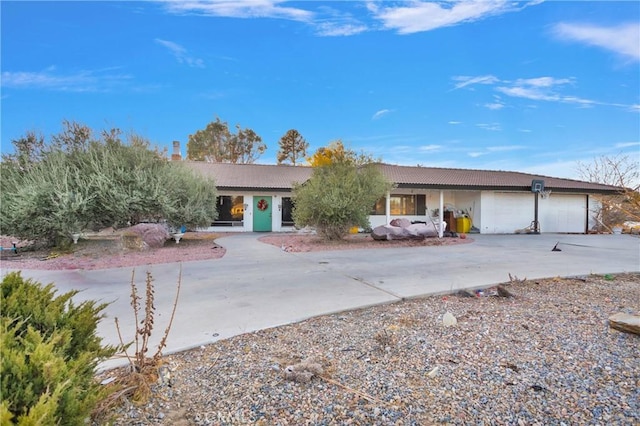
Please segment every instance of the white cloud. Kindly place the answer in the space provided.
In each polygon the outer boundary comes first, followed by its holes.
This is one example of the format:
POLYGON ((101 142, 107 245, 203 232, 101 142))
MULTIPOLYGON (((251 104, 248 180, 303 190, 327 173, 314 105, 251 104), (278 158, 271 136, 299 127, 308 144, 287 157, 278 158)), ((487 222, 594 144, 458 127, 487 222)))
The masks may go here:
POLYGON ((281 6, 280 4, 286 2, 283 0, 221 0, 197 1, 168 1, 163 3, 169 12, 178 13, 191 13, 211 16, 241 18, 279 18, 300 21, 309 21, 313 16, 312 12, 298 8, 281 6))
POLYGON ((439 151, 443 148, 441 145, 433 144, 429 144, 431 145, 427 145, 419 146, 418 149, 419 151, 424 152, 432 152, 439 151))
POLYGON ((631 147, 638 146, 640 147, 640 142, 636 142, 638 141, 634 142, 630 142, 616 143, 615 146, 617 148, 627 148, 631 147))
MULTIPOLYGON (((291 20, 306 23, 313 27, 318 36, 352 36, 369 30, 368 27, 350 14, 327 6, 319 6, 315 12, 297 7, 284 6, 285 0, 212 0, 210 1, 168 1, 163 3, 170 13, 181 14, 195 14, 207 16, 251 19, 256 18, 271 18, 291 20)), ((311 7, 311 2, 307 2, 304 6, 311 7)))
POLYGON ((562 23, 556 24, 553 28, 554 34, 559 38, 566 40, 579 42, 598 47, 611 51, 635 61, 640 61, 640 24, 634 22, 611 27, 600 26, 584 24, 562 23))
POLYGON ((316 25, 316 30, 318 35, 325 36, 349 36, 361 33, 367 31, 368 29, 365 25, 359 24, 345 24, 330 22, 323 22, 316 25))
POLYGON ((507 152, 525 149, 525 147, 524 146, 516 145, 508 145, 504 146, 496 146, 488 147, 486 148, 488 152, 507 152))
POLYGON ((578 104, 583 107, 587 107, 595 105, 600 103, 595 101, 574 96, 567 96, 559 94, 559 90, 565 85, 574 83, 574 78, 568 78, 558 79, 551 77, 539 77, 541 78, 523 79, 518 79, 509 86, 505 86, 497 87, 496 90, 508 96, 528 99, 533 100, 558 102, 578 104))
POLYGON ((495 103, 490 103, 484 104, 485 107, 491 110, 499 110, 503 108, 504 108, 505 105, 503 103, 493 102, 495 103))
POLYGON ((455 76, 451 79, 458 82, 454 85, 454 90, 466 87, 472 85, 476 84, 480 84, 491 85, 500 82, 498 78, 492 75, 486 75, 482 76, 478 76, 474 77, 470 76, 455 76))
MULTIPOLYGON (((636 104, 631 105, 627 104, 602 102, 571 95, 561 94, 566 87, 575 85, 575 78, 558 78, 547 76, 532 78, 519 78, 514 81, 504 80, 492 75, 484 75, 480 76, 454 76, 450 78, 455 82, 453 90, 467 87, 472 90, 471 86, 480 84, 492 86, 495 91, 507 96, 537 101, 558 102, 578 105, 582 108, 589 108, 597 105, 623 108, 633 112, 640 112, 640 105, 636 104)), ((503 108, 504 103, 499 96, 494 95, 494 102, 490 102, 483 105, 484 107, 495 110, 503 108)), ((532 105, 528 107, 536 107, 532 105)))
MULTIPOLYGON (((317 6, 314 2, 292 2, 285 0, 192 0, 181 1, 172 0, 161 2, 169 13, 180 14, 195 14, 207 16, 238 18, 272 18, 292 20, 306 23, 315 28, 317 34, 321 36, 350 36, 370 30, 369 26, 359 21, 349 14, 324 5, 317 6), (315 10, 307 10, 316 6, 315 10)), ((389 3, 367 1, 366 6, 375 21, 380 22, 383 29, 396 30, 400 35, 433 30, 438 28, 476 21, 492 16, 520 10, 528 6, 540 3, 542 0, 525 1, 487 0, 452 1, 438 2, 419 0, 408 1, 399 6, 381 6, 389 3)))
POLYGON ((160 39, 156 37, 155 42, 165 47, 172 53, 179 63, 183 63, 191 67, 204 68, 204 63, 202 59, 196 58, 189 55, 186 48, 174 42, 160 39))
POLYGON ((475 125, 482 129, 490 131, 501 131, 502 129, 500 124, 498 123, 479 123, 475 125))
POLYGON ((453 125, 457 125, 462 124, 462 122, 458 121, 449 121, 448 124, 453 125))
MULTIPOLYGON (((291 20, 306 23, 315 28, 317 36, 352 36, 372 29, 349 13, 334 8, 324 3, 320 4, 309 1, 294 2, 286 0, 187 0, 183 1, 169 0, 161 2, 169 13, 180 14, 194 14, 206 16, 248 19, 255 18, 271 18, 291 20)), ((528 6, 540 3, 543 0, 521 1, 495 0, 446 1, 440 2, 417 0, 402 2, 401 6, 385 6, 391 2, 386 3, 367 0, 366 6, 378 28, 395 30, 401 34, 413 33, 480 20, 487 17, 520 10, 528 6)))
POLYGON ((124 84, 133 78, 129 75, 111 73, 115 68, 104 69, 100 70, 84 70, 69 74, 65 74, 57 73, 55 67, 50 67, 42 71, 34 72, 21 72, 3 71, 1 75, 1 85, 6 88, 27 89, 43 89, 55 91, 74 92, 106 92, 124 84))
POLYGON ((487 152, 470 152, 466 154, 472 158, 476 158, 487 154, 487 152))
POLYGON ((383 109, 378 111, 370 118, 373 120, 377 120, 388 114, 394 110, 385 109, 383 109))
POLYGON ((519 150, 526 149, 526 147, 519 145, 507 145, 505 146, 492 146, 484 148, 480 150, 467 152, 467 156, 474 158, 476 158, 494 153, 505 152, 510 152, 519 150))
POLYGON ((419 1, 403 2, 401 6, 380 7, 374 2, 368 2, 368 8, 378 20, 382 21, 385 28, 397 30, 399 34, 407 34, 426 31, 468 22, 472 22, 496 15, 519 10, 526 6, 537 2, 520 3, 504 0, 472 0, 468 1, 444 2, 419 1))
MULTIPOLYGON (((575 83, 575 78, 557 78, 545 76, 541 77, 524 79, 518 79, 513 82, 508 81, 494 80, 504 85, 495 88, 495 90, 508 96, 543 101, 550 101, 579 104, 585 108, 599 103, 598 102, 573 96, 564 96, 559 94, 558 90, 566 85, 571 85, 575 83)), ((496 96, 496 102, 485 104, 488 109, 501 109, 504 105, 500 98, 496 96)))
POLYGON ((546 76, 544 77, 533 78, 525 79, 520 79, 516 80, 515 85, 520 86, 528 86, 540 88, 544 88, 557 86, 567 84, 574 83, 574 79, 570 78, 559 79, 551 77, 546 76))
POLYGON ((519 132, 527 133, 531 133, 533 131, 529 129, 518 129, 519 132))

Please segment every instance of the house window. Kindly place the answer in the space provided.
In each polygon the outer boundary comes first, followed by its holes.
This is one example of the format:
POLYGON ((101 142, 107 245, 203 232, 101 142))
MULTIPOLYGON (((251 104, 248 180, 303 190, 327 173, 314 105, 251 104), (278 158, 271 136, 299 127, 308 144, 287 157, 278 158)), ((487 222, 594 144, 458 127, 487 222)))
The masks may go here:
POLYGON ((406 215, 416 215, 420 216, 426 214, 426 196, 422 193, 417 195, 392 195, 390 198, 390 205, 391 215, 397 216, 406 215))
POLYGON ((282 197, 282 201, 281 218, 282 226, 294 226, 294 222, 292 217, 293 205, 292 199, 289 197, 282 197))
POLYGON ((218 218, 213 222, 212 226, 243 226, 244 210, 244 196, 219 196, 216 201, 217 204, 218 218))
POLYGON ((411 195, 392 195, 390 198, 390 209, 391 215, 397 216, 398 215, 415 215, 415 197, 411 195))
POLYGON ((385 215, 386 213, 386 197, 382 197, 376 202, 370 214, 373 215, 385 215))

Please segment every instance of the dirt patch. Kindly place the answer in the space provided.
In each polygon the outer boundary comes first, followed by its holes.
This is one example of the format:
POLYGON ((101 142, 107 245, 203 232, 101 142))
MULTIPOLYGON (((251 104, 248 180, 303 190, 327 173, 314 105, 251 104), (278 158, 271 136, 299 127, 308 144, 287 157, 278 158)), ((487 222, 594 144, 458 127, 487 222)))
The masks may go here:
POLYGON ((341 240, 335 241, 326 241, 316 235, 284 234, 279 234, 267 235, 259 239, 261 242, 277 246, 288 252, 306 252, 332 250, 365 249, 375 249, 380 248, 403 247, 444 246, 468 243, 474 240, 470 238, 428 238, 421 240, 402 240, 382 241, 374 240, 370 234, 350 234, 341 240))
MULTIPOLYGON (((73 269, 91 270, 165 263, 215 259, 220 258, 226 253, 225 249, 217 244, 215 240, 223 234, 202 232, 195 233, 191 232, 186 234, 177 245, 174 240, 167 240, 163 247, 141 251, 129 250, 123 247, 119 234, 88 236, 79 240, 77 244, 71 245, 68 250, 36 248, 21 241, 17 242, 18 252, 2 251, 2 267, 6 269, 64 270, 73 269)), ((11 247, 12 238, 4 236, 0 240, 3 247, 7 244, 11 247)))

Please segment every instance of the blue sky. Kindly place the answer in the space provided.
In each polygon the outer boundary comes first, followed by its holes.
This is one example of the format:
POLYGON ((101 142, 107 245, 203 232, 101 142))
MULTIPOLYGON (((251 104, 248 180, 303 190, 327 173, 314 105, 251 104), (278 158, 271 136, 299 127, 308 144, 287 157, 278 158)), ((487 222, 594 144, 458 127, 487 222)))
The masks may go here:
POLYGON ((640 159, 640 5, 637 1, 605 2, 557 1, 511 2, 496 0, 454 2, 227 0, 223 1, 137 2, 2 2, 1 123, 2 152, 12 151, 11 141, 33 129, 47 136, 59 132, 64 119, 81 122, 95 129, 116 127, 143 135, 157 145, 170 147, 172 140, 180 140, 185 154, 188 136, 217 118, 257 132, 269 147, 258 163, 275 163, 279 138, 289 129, 297 129, 315 149, 339 138, 352 149, 365 151, 392 164, 521 171, 559 177, 577 178, 576 161, 589 162, 596 156, 624 154, 640 159))

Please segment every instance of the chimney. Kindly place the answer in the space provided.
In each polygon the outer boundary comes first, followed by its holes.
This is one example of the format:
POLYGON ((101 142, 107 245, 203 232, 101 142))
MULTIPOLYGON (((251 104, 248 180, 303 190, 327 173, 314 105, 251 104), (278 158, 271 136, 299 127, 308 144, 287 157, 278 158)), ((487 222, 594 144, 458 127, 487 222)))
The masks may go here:
POLYGON ((173 151, 171 157, 171 161, 181 161, 182 159, 180 148, 180 142, 178 141, 173 141, 173 151))

